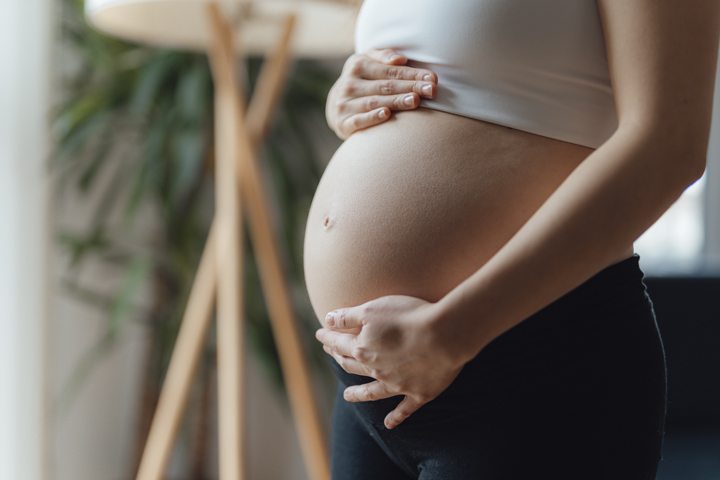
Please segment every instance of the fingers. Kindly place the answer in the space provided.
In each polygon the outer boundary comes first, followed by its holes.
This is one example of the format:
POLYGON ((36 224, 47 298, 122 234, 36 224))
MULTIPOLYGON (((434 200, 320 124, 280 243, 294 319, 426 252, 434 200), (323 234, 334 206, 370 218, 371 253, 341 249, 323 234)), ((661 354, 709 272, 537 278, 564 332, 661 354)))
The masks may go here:
POLYGON ((437 92, 437 86, 430 84, 417 84, 413 82, 406 82, 406 83, 389 87, 388 90, 399 92, 395 94, 372 94, 372 92, 380 89, 380 85, 371 86, 369 85, 356 87, 356 91, 362 90, 362 93, 353 93, 353 98, 344 101, 338 110, 342 114, 348 116, 359 113, 369 112, 384 107, 394 110, 408 110, 416 108, 419 104, 420 98, 434 98, 437 92))
POLYGON ((361 78, 370 80, 393 79, 398 80, 427 81, 437 84, 437 77, 435 73, 429 70, 411 67, 394 65, 386 65, 379 63, 368 61, 363 64, 359 72, 361 78))
POLYGON ((372 369, 362 364, 356 360, 354 358, 340 355, 333 351, 328 346, 323 346, 324 351, 333 357, 340 366, 348 373, 367 376, 372 376, 372 369))
POLYGON ((358 130, 377 125, 387 120, 391 116, 388 110, 411 110, 417 108, 420 98, 414 93, 410 93, 388 96, 373 96, 355 99, 349 101, 344 104, 343 109, 348 115, 339 122, 338 129, 343 135, 348 136, 358 130))
POLYGON ((370 112, 355 114, 341 120, 337 127, 339 132, 346 138, 354 132, 366 128, 379 124, 387 120, 390 116, 389 111, 385 108, 380 108, 370 112))
POLYGON ((419 82, 407 80, 389 80, 380 80, 354 81, 351 85, 348 83, 345 93, 347 97, 355 98, 376 95, 391 95, 407 93, 415 93, 420 96, 427 98, 434 98, 437 93, 437 85, 431 82, 419 82))
POLYGON ((348 357, 352 357, 357 359, 357 353, 354 349, 356 345, 356 341, 357 335, 335 332, 323 328, 316 331, 316 338, 325 345, 335 352, 348 357))
POLYGON ((364 320, 369 309, 366 303, 358 306, 334 310, 328 313, 325 318, 325 321, 328 327, 334 327, 340 329, 344 329, 357 327, 361 327, 365 324, 364 320))
POLYGON ((387 385, 378 380, 366 384, 358 385, 346 388, 344 392, 344 399, 350 402, 357 402, 374 401, 394 396, 398 394, 388 389, 387 385))
POLYGON ((392 95, 372 95, 359 98, 353 98, 342 103, 338 110, 340 116, 345 115, 336 125, 336 130, 342 138, 347 138, 355 131, 377 125, 387 120, 391 116, 389 111, 411 110, 419 107, 420 96, 412 90, 421 91, 424 86, 427 91, 422 96, 428 98, 434 98, 438 88, 433 84, 417 84, 413 82, 406 82, 401 85, 393 86, 389 89, 396 91, 411 90, 409 93, 403 93, 392 95))
POLYGON ((344 67, 344 72, 350 76, 371 80, 379 80, 386 79, 420 81, 427 81, 437 84, 438 81, 437 76, 433 71, 426 69, 404 66, 407 62, 407 58, 389 49, 383 50, 373 50, 363 54, 354 55, 349 58, 344 67), (397 56, 397 58, 403 60, 389 60, 393 56, 397 56), (392 53, 382 53, 387 51, 392 53))
POLYGON ((343 111, 347 114, 353 114, 366 112, 385 107, 391 110, 410 110, 415 108, 419 105, 420 97, 415 93, 403 93, 394 95, 376 95, 348 100, 343 107, 343 111))
POLYGON ((420 98, 434 99, 437 93, 437 75, 430 70, 406 66, 408 58, 391 49, 374 49, 363 53, 351 55, 345 63, 341 76, 330 91, 326 105, 326 116, 329 126, 342 139, 347 139, 353 132, 382 123, 387 120, 393 110, 409 110, 419 107, 420 98))
POLYGON ((408 59, 404 56, 392 49, 387 48, 385 49, 373 49, 363 53, 373 59, 379 62, 390 64, 400 65, 404 65, 408 59))
POLYGON ((384 423, 387 429, 391 429, 397 426, 409 417, 413 413, 419 409, 425 402, 421 402, 410 396, 406 396, 395 409, 386 416, 384 423))

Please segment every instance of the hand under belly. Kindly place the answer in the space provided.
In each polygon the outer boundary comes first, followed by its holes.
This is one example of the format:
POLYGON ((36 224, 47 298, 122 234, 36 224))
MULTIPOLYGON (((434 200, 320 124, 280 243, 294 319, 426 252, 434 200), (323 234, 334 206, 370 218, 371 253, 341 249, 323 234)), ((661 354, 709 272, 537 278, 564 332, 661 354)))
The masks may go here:
POLYGON ((315 312, 322 324, 327 312, 337 308, 354 306, 385 295, 402 294, 436 302, 479 268, 501 248, 592 149, 456 115, 421 108, 414 111, 398 112, 386 123, 355 133, 341 145, 326 168, 311 205, 305 233, 304 266, 307 289, 315 312))

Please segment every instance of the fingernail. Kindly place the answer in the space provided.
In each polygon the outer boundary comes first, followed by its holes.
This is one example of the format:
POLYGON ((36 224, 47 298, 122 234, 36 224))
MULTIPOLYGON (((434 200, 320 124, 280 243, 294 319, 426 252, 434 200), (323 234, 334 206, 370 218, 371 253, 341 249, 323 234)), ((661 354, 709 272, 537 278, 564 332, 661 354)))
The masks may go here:
POLYGON ((432 86, 430 85, 424 85, 421 89, 424 95, 430 96, 432 93, 432 86))
POLYGON ((383 108, 378 114, 379 119, 383 120, 387 118, 387 114, 385 110, 383 108))
POLYGON ((408 95, 404 97, 404 103, 408 106, 413 106, 414 102, 414 96, 412 95, 408 95))
POLYGON ((429 74, 426 74, 423 78, 424 81, 433 81, 433 76, 429 74))
POLYGON ((351 397, 351 391, 348 389, 346 389, 343 394, 344 398, 347 400, 349 400, 351 397))
POLYGON ((331 327, 335 325, 335 312, 331 312, 327 314, 325 319, 328 326, 332 326, 331 327))
POLYGON ((389 61, 394 61, 402 57, 400 56, 402 55, 394 54, 396 55, 392 55, 389 59, 389 61))

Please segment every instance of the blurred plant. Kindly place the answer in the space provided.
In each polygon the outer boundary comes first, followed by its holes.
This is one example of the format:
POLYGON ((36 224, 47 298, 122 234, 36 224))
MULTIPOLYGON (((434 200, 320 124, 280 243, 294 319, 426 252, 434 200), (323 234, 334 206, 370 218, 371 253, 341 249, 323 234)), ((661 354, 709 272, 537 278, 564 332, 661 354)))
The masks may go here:
MULTIPOLYGON (((81 196, 103 189, 85 231, 63 231, 58 239, 70 256, 70 266, 62 281, 68 292, 104 310, 107 323, 103 338, 82 358, 61 396, 59 405, 67 405, 91 367, 115 344, 128 321, 142 321, 149 327, 150 336, 144 382, 139 445, 142 445, 169 360, 212 215, 213 111, 212 80, 205 55, 175 52, 135 45, 100 34, 84 22, 81 0, 62 0, 62 33, 64 55, 60 105, 53 117, 57 147, 50 164, 57 173, 59 194, 69 189, 81 196), (80 284, 81 267, 90 259, 106 262, 124 271, 124 282, 111 296, 80 284), (139 213, 150 208, 159 220, 152 239, 142 244, 128 237, 139 213), (142 303, 141 294, 149 288, 152 294, 148 306, 142 303), (119 220, 112 213, 120 207, 123 212, 119 220)), ((308 133, 307 116, 324 116, 324 101, 335 78, 315 62, 295 62, 294 71, 266 144, 263 158, 276 201, 276 210, 291 289, 296 299, 305 292, 302 265, 302 237, 310 203, 321 174, 320 163, 308 133)), ((245 295, 248 341, 278 390, 283 390, 282 377, 250 244, 247 237, 245 295)), ((297 309, 308 344, 318 323, 307 299, 299 298, 297 309)), ((209 385, 207 372, 215 358, 211 332, 201 371, 205 392, 209 385)), ((251 92, 261 60, 249 59, 245 66, 247 86, 251 92)), ((324 361, 322 352, 312 348, 314 359, 324 361)))

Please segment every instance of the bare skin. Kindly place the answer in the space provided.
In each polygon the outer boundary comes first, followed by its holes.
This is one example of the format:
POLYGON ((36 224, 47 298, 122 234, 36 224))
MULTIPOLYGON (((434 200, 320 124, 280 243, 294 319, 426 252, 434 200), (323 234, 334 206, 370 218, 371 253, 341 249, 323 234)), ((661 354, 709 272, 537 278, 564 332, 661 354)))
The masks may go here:
MULTIPOLYGON (((327 312, 338 308, 357 305, 389 294, 402 294, 437 302, 490 259, 522 226, 592 149, 469 118, 423 108, 412 111, 397 111, 383 124, 357 131, 338 149, 328 165, 315 194, 307 224, 304 255, 306 283, 315 312, 322 322, 327 312)), ((632 255, 632 242, 628 242, 625 251, 618 253, 617 261, 632 255)))
POLYGON ((610 265, 630 255, 632 242, 660 217, 689 185, 703 174, 709 133, 720 30, 720 1, 702 0, 690 3, 679 0, 598 0, 619 118, 619 130, 596 151, 523 132, 437 112, 401 112, 382 125, 355 131, 335 154, 321 182, 308 219, 305 266, 309 292, 319 318, 332 309, 316 336, 347 372, 375 377, 377 381, 345 390, 347 401, 369 401, 404 394, 404 401, 386 417, 385 426, 393 428, 449 386, 464 365, 490 341, 610 265), (455 141, 442 140, 449 134, 455 141))
POLYGON ((437 94, 437 75, 429 70, 406 67, 407 58, 390 49, 372 50, 349 57, 344 66, 341 76, 331 89, 326 106, 326 115, 328 124, 341 139, 346 139, 355 131, 377 125, 389 119, 392 110, 411 110, 417 108, 421 97, 431 99, 437 94))

